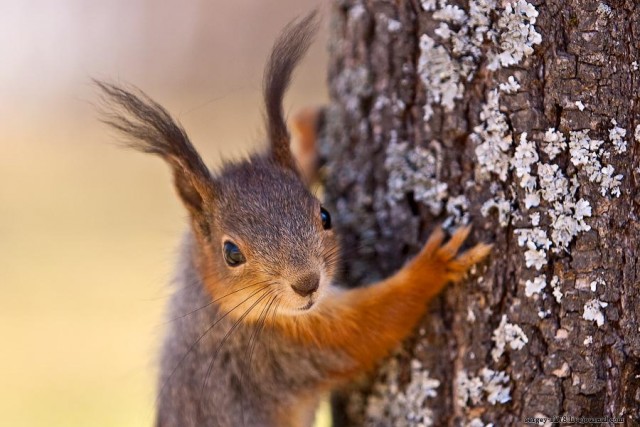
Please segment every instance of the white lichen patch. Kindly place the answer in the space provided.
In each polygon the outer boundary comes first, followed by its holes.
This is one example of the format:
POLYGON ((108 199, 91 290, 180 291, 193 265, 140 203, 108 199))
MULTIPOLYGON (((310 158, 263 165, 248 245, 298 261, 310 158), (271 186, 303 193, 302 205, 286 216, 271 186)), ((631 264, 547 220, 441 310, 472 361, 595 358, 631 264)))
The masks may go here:
POLYGON ((538 175, 540 183, 540 193, 542 198, 548 202, 552 203, 562 199, 562 198, 569 190, 569 182, 565 177, 557 164, 551 164, 543 163, 538 166, 538 175))
POLYGON ((533 5, 523 0, 518 0, 514 2, 508 2, 496 25, 498 34, 497 39, 497 51, 490 51, 488 54, 488 68, 491 70, 496 70, 501 67, 507 67, 518 64, 526 57, 532 54, 534 45, 540 44, 542 40, 541 36, 536 30, 534 25, 538 16, 538 12, 533 5))
POLYGON ((440 9, 433 13, 433 18, 439 20, 459 25, 463 25, 467 18, 466 12, 458 6, 454 5, 443 4, 440 9))
POLYGON ((548 237, 545 230, 538 227, 530 229, 517 229, 513 231, 518 237, 518 245, 527 248, 525 252, 525 263, 528 268, 532 267, 539 271, 547 264, 547 253, 552 245, 551 241, 548 237))
POLYGON ((456 403, 462 407, 467 407, 469 404, 476 405, 480 404, 484 398, 488 402, 494 405, 498 403, 507 403, 510 399, 509 377, 505 372, 492 370, 484 367, 480 372, 478 376, 470 376, 465 369, 457 373, 455 381, 456 403))
POLYGON ((467 406, 468 401, 469 402, 475 405, 480 404, 482 397, 482 393, 484 385, 480 377, 474 376, 469 376, 466 370, 462 370, 457 373, 455 381, 456 402, 459 406, 463 407, 467 406))
POLYGON ((350 8, 348 13, 349 15, 349 19, 355 21, 359 20, 366 14, 366 10, 364 6, 359 3, 354 5, 354 6, 350 8))
POLYGON ((626 129, 619 127, 615 119, 611 119, 611 123, 614 127, 609 130, 609 138, 613 145, 615 150, 618 154, 626 152, 627 148, 627 144, 624 139, 626 135, 626 129))
POLYGON ((527 297, 531 297, 535 294, 539 294, 547 285, 546 278, 543 276, 538 276, 531 280, 527 280, 525 284, 525 294, 527 297))
POLYGON ((547 254, 545 250, 529 247, 525 253, 525 263, 528 268, 534 267, 538 271, 542 269, 546 265, 547 261, 547 254))
POLYGON ((471 323, 474 323, 476 319, 475 313, 474 313, 473 309, 469 306, 467 309, 467 313, 466 320, 471 323))
POLYGON ((598 5, 597 12, 599 14, 606 17, 610 17, 613 13, 611 7, 605 3, 601 1, 598 5))
POLYGON ((401 23, 399 21, 389 18, 388 19, 387 26, 387 30, 392 33, 399 32, 402 27, 401 23))
POLYGON ((431 378, 428 371, 424 370, 421 363, 415 359, 411 361, 411 380, 402 391, 399 385, 399 367, 397 359, 392 359, 383 369, 384 381, 376 383, 367 403, 366 420, 368 425, 392 425, 401 427, 420 426, 433 426, 433 411, 427 407, 428 400, 436 396, 440 381, 431 378))
POLYGON ((427 99, 424 108, 424 118, 425 122, 429 120, 433 113, 432 104, 439 104, 443 106, 446 111, 451 111, 454 107, 454 100, 462 98, 464 87, 460 80, 460 74, 461 72, 459 62, 452 59, 447 50, 442 46, 437 46, 435 41, 426 34, 421 36, 420 41, 420 56, 418 62, 418 73, 424 86, 427 88, 426 95, 427 99))
POLYGON ((616 197, 620 196, 620 187, 623 176, 622 174, 615 175, 615 171, 611 165, 605 166, 601 165, 600 159, 608 158, 609 154, 603 147, 604 141, 600 140, 592 139, 588 136, 589 130, 574 131, 570 131, 569 147, 571 158, 571 162, 586 173, 590 182, 594 182, 600 184, 600 191, 603 196, 610 194, 616 197))
POLYGON ((553 292, 552 293, 557 303, 560 304, 563 297, 563 295, 562 291, 560 287, 560 283, 559 278, 555 275, 554 275, 551 280, 550 284, 553 290, 553 292))
POLYGON ((590 335, 586 337, 583 342, 583 345, 588 346, 592 344, 593 342, 593 336, 590 335))
POLYGON ((497 175, 502 182, 506 181, 511 159, 509 152, 512 145, 513 139, 506 120, 506 116, 499 110, 499 94, 496 89, 488 93, 487 101, 483 106, 480 117, 482 123, 474 128, 474 133, 470 136, 476 145, 475 151, 480 178, 488 179, 491 173, 497 175))
MULTIPOLYGON (((439 215, 445 209, 447 216, 443 224, 444 229, 449 229, 456 226, 469 224, 469 202, 465 195, 449 197, 447 184, 438 180, 438 165, 443 163, 432 150, 422 147, 411 148, 407 142, 398 143, 396 133, 392 132, 390 142, 387 147, 387 156, 385 162, 385 166, 388 172, 386 199, 391 206, 406 198, 407 194, 411 193, 414 200, 427 206, 433 215, 439 215)), ((439 152, 438 147, 434 147, 435 152, 439 152)), ((438 144, 435 140, 432 144, 438 144)))
POLYGON ((511 163, 517 177, 520 178, 520 187, 524 189, 529 193, 535 192, 536 187, 536 179, 531 174, 531 166, 537 163, 539 159, 535 144, 535 142, 527 140, 527 133, 525 132, 520 135, 520 141, 515 150, 511 163))
POLYGON ((583 308, 583 318, 586 320, 595 321, 598 327, 603 326, 605 320, 604 315, 601 309, 607 307, 608 303, 599 301, 598 299, 592 299, 585 304, 583 308))
POLYGON ((601 278, 597 278, 597 279, 591 282, 590 284, 590 288, 592 292, 596 292, 597 290, 597 286, 599 285, 603 287, 606 286, 606 282, 601 278))
POLYGON ((484 384, 484 390, 486 394, 486 398, 488 402, 494 405, 498 403, 508 403, 511 399, 510 394, 509 379, 508 375, 502 371, 495 371, 487 368, 483 368, 480 373, 484 384))
POLYGON ((524 203, 527 210, 538 206, 540 202, 539 194, 536 190, 537 185, 535 176, 531 176, 531 166, 537 163, 539 158, 534 141, 527 140, 527 132, 521 134, 520 138, 520 142, 516 148, 514 155, 511 161, 512 168, 515 169, 516 176, 520 179, 519 186, 525 190, 525 194, 524 203))
POLYGON ((446 230, 459 226, 468 224, 470 220, 468 211, 469 207, 469 201, 465 195, 461 195, 448 198, 446 204, 445 208, 447 216, 442 225, 446 230))
POLYGON ((554 128, 549 128, 545 133, 543 140, 545 143, 542 147, 542 149, 549 157, 552 160, 559 154, 565 150, 567 146, 566 139, 562 133, 558 131, 554 128))
MULTIPOLYGON (((588 201, 581 198, 575 205, 574 210, 574 216, 578 221, 582 221, 585 217, 591 217, 592 214, 591 207, 588 201)), ((584 229, 580 231, 587 231, 591 228, 587 225, 580 222, 580 226, 584 229)))
POLYGON ((583 102, 578 100, 578 101, 575 102, 575 104, 578 108, 580 111, 584 111, 585 107, 583 103, 581 103, 583 102))
POLYGON ((568 251, 569 245, 576 236, 582 232, 590 230, 590 226, 586 223, 584 219, 591 216, 591 208, 588 201, 581 199, 576 203, 570 200, 565 200, 561 203, 556 203, 553 209, 549 209, 548 213, 552 220, 552 229, 551 238, 555 245, 554 252, 568 251))
MULTIPOLYGON (((524 203, 525 207, 527 210, 532 208, 535 207, 539 206, 540 202, 539 192, 533 192, 529 191, 525 193, 524 203)), ((539 217, 537 217, 537 218, 539 222, 539 217)))
POLYGON ((435 397, 437 394, 436 390, 440 385, 440 381, 434 379, 429 376, 429 372, 423 369, 419 361, 413 360, 411 364, 412 370, 412 378, 405 391, 404 396, 406 396, 406 418, 410 425, 423 425, 425 426, 432 425, 431 415, 424 410, 426 401, 429 398, 435 397))
POLYGON ((507 316, 503 314, 500 324, 493 332, 492 336, 492 340, 494 343, 494 347, 491 352, 492 357, 495 362, 499 360, 507 346, 512 350, 521 350, 529 340, 523 330, 518 325, 507 322, 507 316))
POLYGON ((640 142, 640 124, 636 126, 634 132, 634 138, 636 142, 640 142))
POLYGON ((569 146, 572 163, 576 166, 584 167, 587 173, 592 173, 595 169, 595 165, 599 169, 600 165, 599 158, 603 153, 601 147, 605 141, 589 138, 589 129, 582 129, 584 130, 570 131, 569 146))
POLYGON ((549 310, 539 310, 538 313, 538 317, 542 319, 546 318, 547 317, 551 314, 551 311, 549 310))
POLYGON ((604 197, 608 193, 615 197, 619 197, 621 193, 620 190, 621 180, 623 179, 623 175, 621 174, 614 175, 615 171, 611 165, 607 165, 601 169, 600 173, 596 177, 595 182, 599 182, 601 187, 601 193, 604 197))
POLYGON ((496 9, 496 0, 472 0, 467 4, 469 5, 468 14, 456 6, 448 6, 445 1, 441 1, 442 12, 438 11, 433 14, 436 19, 441 19, 447 23, 445 25, 452 24, 456 29, 451 28, 449 37, 451 44, 451 52, 462 62, 467 65, 463 70, 469 80, 477 66, 477 62, 482 56, 482 48, 484 43, 496 44, 496 34, 491 28, 491 12, 496 9), (461 11, 465 13, 464 16, 461 11))
POLYGON ((575 195, 579 186, 577 180, 569 181, 556 164, 542 164, 537 166, 541 197, 550 204, 551 208, 546 211, 551 221, 551 239, 554 245, 554 252, 568 251, 569 243, 580 233, 591 229, 584 219, 591 216, 591 207, 588 201, 584 199, 576 200, 575 195))
POLYGON ((540 213, 538 212, 533 212, 529 214, 530 222, 531 220, 531 225, 535 227, 539 226, 540 222, 540 213))
POLYGON ((439 27, 435 30, 434 29, 434 33, 444 40, 447 40, 451 38, 452 32, 449 26, 445 23, 440 23, 439 27))
POLYGON ((493 210, 497 210, 498 214, 498 221, 501 227, 505 227, 508 225, 512 212, 512 206, 511 202, 507 200, 502 196, 496 196, 495 198, 487 200, 481 207, 481 214, 485 217, 489 216, 493 210))
POLYGON ((520 88, 521 87, 519 83, 514 77, 515 76, 509 76, 506 83, 500 83, 499 86, 500 91, 507 94, 512 94, 517 92, 520 88))
MULTIPOLYGON (((345 96, 345 108, 349 111, 358 111, 362 98, 371 95, 372 91, 371 80, 371 72, 365 66, 358 66, 356 67, 344 67, 336 78, 335 83, 337 91, 345 96)), ((365 13, 364 7, 360 9, 365 13)))
POLYGON ((432 11, 436 9, 436 0, 421 0, 421 5, 424 11, 432 11))
POLYGON ((395 204, 406 197, 406 193, 413 192, 415 200, 428 206, 432 214, 437 215, 442 212, 443 204, 447 196, 447 184, 440 182, 437 178, 437 160, 434 154, 425 148, 421 147, 410 148, 407 142, 398 143, 393 141, 387 146, 387 156, 385 162, 385 167, 389 173, 387 184, 388 188, 387 199, 390 204, 395 204))

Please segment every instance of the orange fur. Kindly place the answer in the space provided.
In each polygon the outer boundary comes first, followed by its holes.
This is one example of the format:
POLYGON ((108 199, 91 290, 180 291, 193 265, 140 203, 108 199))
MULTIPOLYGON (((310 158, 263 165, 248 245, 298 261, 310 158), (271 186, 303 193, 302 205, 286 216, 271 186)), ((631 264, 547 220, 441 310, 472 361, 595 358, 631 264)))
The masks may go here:
POLYGON ((316 137, 319 119, 321 111, 320 108, 309 107, 297 113, 293 118, 291 124, 292 133, 293 137, 291 147, 292 153, 295 159, 299 170, 306 184, 313 184, 317 179, 318 166, 317 168, 318 159, 316 147, 316 137))

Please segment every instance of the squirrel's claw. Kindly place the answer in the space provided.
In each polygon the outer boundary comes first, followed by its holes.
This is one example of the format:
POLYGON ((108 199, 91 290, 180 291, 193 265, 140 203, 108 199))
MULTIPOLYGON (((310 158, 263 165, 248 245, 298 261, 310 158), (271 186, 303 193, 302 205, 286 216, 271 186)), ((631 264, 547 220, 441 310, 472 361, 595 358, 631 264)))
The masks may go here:
POLYGON ((462 245, 467 238, 471 230, 471 226, 467 226, 457 229, 450 239, 440 250, 441 254, 441 258, 448 261, 454 258, 462 245))
POLYGON ((458 229, 454 232, 449 241, 443 244, 445 235, 442 229, 438 227, 434 230, 420 253, 416 258, 416 263, 419 267, 429 274, 441 275, 447 281, 457 281, 461 279, 472 266, 481 261, 489 255, 492 245, 481 243, 464 252, 460 253, 458 252, 469 235, 471 230, 471 226, 466 226, 458 229))

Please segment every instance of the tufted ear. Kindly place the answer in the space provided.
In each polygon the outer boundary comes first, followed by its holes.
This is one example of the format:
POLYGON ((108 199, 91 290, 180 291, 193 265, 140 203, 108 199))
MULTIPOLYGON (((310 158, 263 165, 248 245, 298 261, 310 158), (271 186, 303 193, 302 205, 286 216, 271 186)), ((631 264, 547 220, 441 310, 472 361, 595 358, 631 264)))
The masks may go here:
POLYGON ((290 23, 283 31, 276 41, 273 48, 264 73, 264 96, 266 111, 266 124, 270 146, 270 154, 275 161, 284 167, 296 171, 296 164, 290 148, 290 136, 285 122, 282 103, 294 69, 308 49, 318 28, 317 11, 314 10, 301 20, 290 23))
POLYGON ((208 234, 208 228, 206 207, 214 200, 214 181, 208 169, 181 126, 175 122, 164 108, 140 91, 133 92, 107 82, 95 81, 104 96, 104 107, 102 111, 102 121, 116 129, 128 138, 126 142, 128 146, 142 152, 160 155, 171 167, 177 192, 186 207, 204 232, 208 234))

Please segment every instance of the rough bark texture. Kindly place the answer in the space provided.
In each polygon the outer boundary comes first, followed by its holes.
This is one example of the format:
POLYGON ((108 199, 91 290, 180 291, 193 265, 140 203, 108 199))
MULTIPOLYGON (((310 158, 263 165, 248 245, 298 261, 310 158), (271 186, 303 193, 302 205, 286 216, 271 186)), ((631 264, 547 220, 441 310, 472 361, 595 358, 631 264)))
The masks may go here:
MULTIPOLYGON (((640 73, 634 61, 640 62, 640 7, 633 1, 554 0, 529 2, 538 12, 535 28, 543 40, 517 64, 489 69, 491 42, 486 39, 471 62, 474 68, 460 84, 465 88, 450 108, 429 96, 430 89, 421 77, 421 36, 426 34, 460 66, 462 59, 435 31, 444 18, 436 19, 426 0, 342 1, 333 4, 330 79, 332 103, 327 111, 322 153, 325 163, 326 197, 344 237, 346 281, 361 284, 390 274, 418 249, 434 225, 453 215, 446 211, 447 200, 463 194, 469 203, 464 210, 474 227, 474 240, 495 243, 491 260, 464 284, 449 287, 431 306, 419 331, 364 389, 350 391, 343 409, 344 425, 400 426, 405 425, 495 426, 518 425, 532 416, 622 417, 626 425, 640 425, 640 266, 638 262, 640 186, 640 144, 633 136, 640 117, 636 94, 640 73), (523 131, 540 159, 531 165, 531 175, 540 177, 540 163, 556 164, 564 177, 580 184, 574 198, 588 201, 592 215, 584 219, 591 229, 579 231, 565 250, 549 250, 541 270, 526 265, 525 246, 519 245, 517 230, 538 228, 551 235, 554 225, 548 214, 554 203, 543 198, 538 206, 527 208, 513 158, 523 131), (504 181, 496 173, 481 174, 476 149, 483 142, 486 117, 481 114, 491 94, 512 75, 521 87, 512 93, 500 91, 499 108, 508 128, 510 167, 504 181), (577 165, 568 147, 552 160, 544 149, 546 130, 556 127, 568 141, 572 131, 588 129, 590 138, 604 141, 593 158, 622 175, 619 198, 589 178, 588 165, 577 165), (448 184, 440 209, 423 200, 406 177, 394 188, 394 173, 419 173, 424 164, 410 159, 417 152, 435 158, 434 181, 448 184), (497 210, 481 211, 486 202, 503 196, 510 208, 501 224, 497 210), (615 150, 611 128, 626 129, 626 151, 615 150), (507 330, 506 349, 498 352, 504 314, 508 327, 515 325, 515 339, 507 330), (545 288, 527 295, 526 282, 540 276, 548 282, 545 288), (412 172, 398 171, 397 157, 404 155, 412 172), (555 274, 562 297, 554 298, 551 280, 555 274), (425 121, 425 104, 431 104, 434 113, 425 121), (509 399, 490 394, 508 389, 509 399), (539 227, 529 214, 540 213, 539 227)), ((501 1, 490 14, 490 28, 496 28, 509 1, 501 1)), ((468 13, 471 2, 448 0, 468 13)), ((463 24, 449 23, 454 32, 463 24)))

